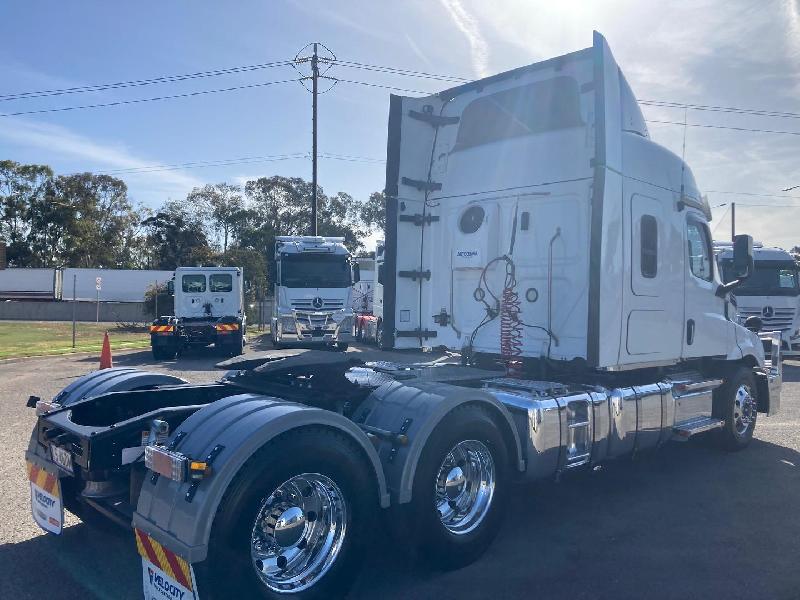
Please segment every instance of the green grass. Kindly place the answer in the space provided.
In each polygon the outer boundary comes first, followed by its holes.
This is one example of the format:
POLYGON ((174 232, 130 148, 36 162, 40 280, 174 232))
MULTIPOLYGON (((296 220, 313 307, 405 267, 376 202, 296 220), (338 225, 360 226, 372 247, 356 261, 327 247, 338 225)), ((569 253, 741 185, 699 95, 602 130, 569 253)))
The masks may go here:
POLYGON ((135 330, 117 328, 113 323, 77 323, 75 348, 72 347, 72 322, 0 321, 0 358, 8 358, 65 354, 76 352, 101 352, 104 331, 108 331, 112 350, 149 348, 150 343, 148 328, 143 327, 135 330))

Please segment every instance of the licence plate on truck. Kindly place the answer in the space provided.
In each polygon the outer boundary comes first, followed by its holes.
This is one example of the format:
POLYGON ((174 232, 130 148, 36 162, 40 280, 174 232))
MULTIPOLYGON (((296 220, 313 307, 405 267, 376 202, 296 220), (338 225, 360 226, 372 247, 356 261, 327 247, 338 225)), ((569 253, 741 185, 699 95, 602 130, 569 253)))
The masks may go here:
POLYGON ((144 597, 148 600, 197 600, 193 568, 186 560, 171 551, 142 531, 135 529, 137 548, 141 557, 144 597))
POLYGON ((27 466, 31 491, 31 503, 32 515, 36 523, 45 531, 56 534, 60 534, 62 530, 64 519, 63 505, 61 495, 60 480, 56 475, 28 461, 27 466))
POLYGON ((52 460, 60 467, 72 475, 73 473, 72 457, 70 452, 51 443, 50 448, 52 460))

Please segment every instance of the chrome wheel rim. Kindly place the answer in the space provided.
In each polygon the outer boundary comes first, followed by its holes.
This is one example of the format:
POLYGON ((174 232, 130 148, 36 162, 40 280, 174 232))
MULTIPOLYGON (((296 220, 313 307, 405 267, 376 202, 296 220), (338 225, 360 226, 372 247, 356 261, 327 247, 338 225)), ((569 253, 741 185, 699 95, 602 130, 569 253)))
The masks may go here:
POLYGON ((447 453, 438 471, 435 484, 435 504, 441 524, 451 533, 458 535, 464 535, 478 527, 487 515, 493 498, 496 482, 496 472, 492 454, 484 443, 476 440, 466 440, 458 443, 447 453))
POLYGON ((278 593, 296 593, 313 586, 331 567, 340 553, 346 532, 347 507, 343 494, 334 481, 324 475, 305 473, 291 478, 280 485, 263 501, 253 524, 251 535, 251 561, 259 580, 269 589, 278 593))
POLYGON ((741 384, 735 392, 733 414, 735 431, 739 436, 744 435, 755 421, 757 410, 757 405, 756 400, 749 386, 745 384, 741 384))

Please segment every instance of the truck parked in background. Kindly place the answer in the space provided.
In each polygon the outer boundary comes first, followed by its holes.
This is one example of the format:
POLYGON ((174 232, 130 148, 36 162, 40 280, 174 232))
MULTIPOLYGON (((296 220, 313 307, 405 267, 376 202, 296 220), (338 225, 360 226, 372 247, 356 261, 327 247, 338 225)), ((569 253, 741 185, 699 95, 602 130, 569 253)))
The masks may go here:
MULTIPOLYGON (((758 334, 737 324, 727 296, 753 272, 752 238, 737 236, 731 268, 737 279, 723 285, 715 265, 709 228, 710 212, 686 163, 651 140, 638 105, 603 36, 595 34, 592 47, 420 98, 391 96, 387 156, 387 217, 383 288, 382 345, 414 349, 444 346, 461 353, 461 363, 359 362, 357 353, 286 350, 226 361, 227 376, 212 385, 160 385, 156 376, 130 370, 92 372, 49 401, 30 399, 39 416, 27 453, 35 519, 45 529, 60 533, 64 506, 96 510, 134 526, 146 597, 243 598, 327 598, 343 596, 354 579, 381 509, 394 508, 389 520, 401 552, 416 553, 431 567, 454 570, 479 558, 512 513, 509 496, 526 490, 511 483, 553 478, 710 431, 722 448, 740 451, 751 442, 759 413, 774 414, 780 406, 781 372, 779 334, 758 334)), ((326 291, 339 289, 338 308, 349 307, 349 262, 335 242, 288 239, 279 245, 276 328, 304 339, 299 316, 325 310, 326 291)))
POLYGON ((144 302, 147 290, 159 284, 163 285, 173 277, 175 272, 164 270, 105 269, 85 268, 64 268, 63 273, 64 290, 63 299, 67 300, 92 301, 99 300, 105 302, 144 302), (99 295, 96 288, 98 277, 100 281, 99 295))
POLYGON ((382 346, 382 330, 384 299, 385 260, 386 260, 384 240, 378 240, 376 246, 373 270, 375 274, 372 295, 371 309, 360 313, 356 315, 356 336, 358 340, 382 346))
MULTIPOLYGON (((779 248, 766 248, 757 243, 754 248, 754 270, 752 275, 735 289, 736 312, 740 323, 744 324, 748 318, 757 317, 763 325, 763 331, 776 331, 782 334, 783 356, 800 356, 800 285, 798 281, 798 266, 791 253, 779 248)), ((731 243, 715 242, 717 253, 717 259, 721 269, 723 282, 729 282, 736 278, 733 263, 733 249, 731 243)))
POLYGON ((221 353, 231 355, 241 355, 246 341, 246 319, 244 304, 242 269, 237 267, 178 267, 169 286, 170 292, 174 294, 174 315, 159 316, 150 327, 151 345, 155 360, 170 360, 187 347, 203 347, 212 345, 221 353))
POLYGON ((352 303, 352 307, 356 316, 367 314, 372 314, 373 308, 373 296, 375 281, 375 261, 374 257, 356 257, 352 260, 358 265, 359 276, 359 280, 353 284, 352 303))
POLYGON ((46 268, 7 268, 0 270, 0 300, 60 300, 62 296, 62 273, 60 269, 46 268))
POLYGON ((352 304, 353 284, 358 281, 358 270, 354 265, 342 237, 300 236, 280 236, 276 238, 275 253, 276 268, 271 333, 273 345, 277 348, 288 346, 332 346, 345 351, 353 338, 354 316, 352 304))

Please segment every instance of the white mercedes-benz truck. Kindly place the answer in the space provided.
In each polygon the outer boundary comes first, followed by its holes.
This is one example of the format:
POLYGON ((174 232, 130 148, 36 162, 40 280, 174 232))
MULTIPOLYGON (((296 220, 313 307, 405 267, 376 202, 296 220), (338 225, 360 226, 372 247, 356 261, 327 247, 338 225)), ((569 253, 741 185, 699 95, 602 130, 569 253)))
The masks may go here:
POLYGON ((342 237, 299 236, 280 236, 276 238, 275 253, 276 266, 271 332, 273 347, 326 345, 345 351, 353 338, 354 326, 352 299, 353 281, 358 279, 358 272, 342 237))
MULTIPOLYGON (((778 334, 758 334, 738 324, 728 295, 753 272, 752 239, 741 235, 734 244, 732 268, 738 279, 723 285, 713 259, 708 210, 687 164, 651 140, 637 103, 602 35, 589 48, 420 98, 391 96, 389 115, 383 344, 397 348, 445 347, 461 353, 461 362, 363 362, 358 354, 303 349, 272 351, 225 361, 226 375, 218 383, 176 385, 140 371, 104 370, 79 379, 50 401, 30 398, 39 415, 27 453, 34 517, 45 529, 60 531, 64 509, 98 511, 134 527, 146 598, 332 598, 344 596, 377 529, 376 513, 384 509, 398 546, 433 568, 456 569, 480 557, 512 512, 509 496, 530 491, 512 482, 554 479, 697 435, 710 435, 726 450, 741 450, 751 442, 759 414, 774 414, 780 407, 781 367, 778 334)), ((344 261, 326 270, 306 269, 319 289, 350 289, 344 261)), ((279 267, 287 290, 302 288, 301 280, 285 279, 290 261, 305 254, 290 240, 279 267)), ((535 570, 523 552, 518 561, 535 570)))
MULTIPOLYGON (((754 316, 761 321, 763 330, 780 332, 782 336, 782 354, 786 357, 800 356, 800 286, 798 282, 798 266, 791 253, 779 248, 769 248, 756 244, 754 248, 754 270, 751 276, 735 289, 736 312, 741 325, 754 316)), ((721 271, 723 282, 729 282, 736 278, 733 262, 733 248, 731 243, 714 242, 718 252, 717 258, 721 271)))
POLYGON ((173 278, 168 284, 169 292, 174 296, 174 315, 157 317, 150 327, 151 346, 154 360, 170 360, 187 348, 213 345, 219 352, 233 356, 243 354, 246 338, 246 315, 244 307, 243 273, 240 267, 177 267, 173 278))

